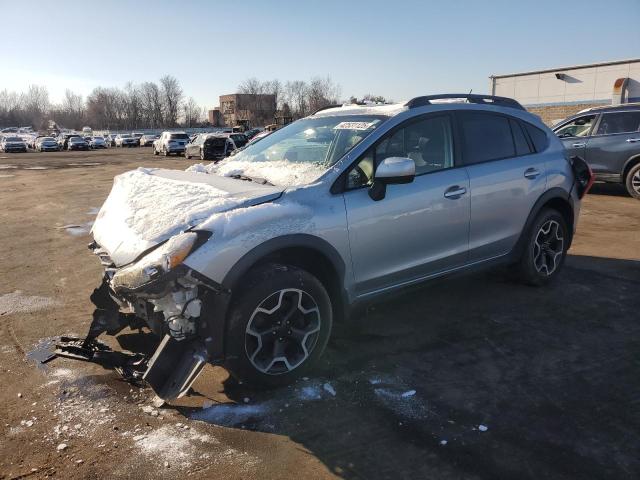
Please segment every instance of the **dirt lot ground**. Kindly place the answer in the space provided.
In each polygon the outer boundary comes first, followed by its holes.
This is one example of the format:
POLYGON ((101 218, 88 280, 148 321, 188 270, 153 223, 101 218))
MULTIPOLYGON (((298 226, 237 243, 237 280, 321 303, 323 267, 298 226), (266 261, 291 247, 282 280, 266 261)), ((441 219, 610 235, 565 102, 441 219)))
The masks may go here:
MULTIPOLYGON (((60 359, 41 367, 36 360, 52 336, 85 333, 92 310, 88 296, 101 278, 101 265, 87 250, 89 225, 109 190, 114 175, 139 165, 184 168, 192 161, 153 157, 148 149, 112 150, 103 152, 5 155, 0 157, 0 395, 0 478, 222 478, 237 479, 324 478, 546 478, 640 478, 640 203, 626 196, 620 188, 597 186, 584 203, 578 232, 563 274, 552 287, 538 289, 512 284, 496 273, 482 273, 439 282, 375 308, 358 319, 361 333, 342 333, 334 337, 315 375, 293 386, 270 392, 255 392, 229 382, 225 370, 209 366, 194 386, 194 394, 172 406, 154 407, 151 390, 132 387, 114 373, 94 365, 60 359)), ((126 332, 108 342, 131 348, 144 344, 144 335, 126 332)))

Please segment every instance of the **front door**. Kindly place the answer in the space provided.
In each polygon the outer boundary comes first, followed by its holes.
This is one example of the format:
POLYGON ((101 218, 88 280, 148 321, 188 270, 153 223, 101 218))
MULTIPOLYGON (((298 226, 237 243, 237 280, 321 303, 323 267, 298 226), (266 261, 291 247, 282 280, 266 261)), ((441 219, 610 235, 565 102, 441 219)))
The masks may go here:
POLYGON ((452 120, 449 115, 439 114, 409 120, 382 138, 364 154, 348 173, 347 190, 344 194, 353 267, 356 281, 356 294, 360 296, 418 281, 433 274, 463 265, 467 257, 469 226, 469 181, 465 169, 459 167, 454 157, 452 120), (386 197, 378 202, 369 197, 367 189, 372 180, 375 168, 383 159, 392 156, 410 157, 416 162, 416 176, 413 183, 387 186, 386 197))
POLYGON ((555 128, 554 132, 561 140, 569 156, 579 156, 586 160, 585 154, 587 145, 591 137, 597 117, 597 114, 589 114, 578 117, 555 128))

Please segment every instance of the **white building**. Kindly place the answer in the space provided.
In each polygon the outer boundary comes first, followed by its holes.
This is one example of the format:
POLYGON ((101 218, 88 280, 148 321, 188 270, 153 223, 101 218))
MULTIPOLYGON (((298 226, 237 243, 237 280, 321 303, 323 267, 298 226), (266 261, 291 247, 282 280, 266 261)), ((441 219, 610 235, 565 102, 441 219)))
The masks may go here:
POLYGON ((615 61, 501 75, 491 75, 490 80, 490 90, 492 94, 514 98, 530 111, 541 116, 546 123, 551 124, 570 115, 590 106, 633 102, 640 102, 640 59, 615 61))

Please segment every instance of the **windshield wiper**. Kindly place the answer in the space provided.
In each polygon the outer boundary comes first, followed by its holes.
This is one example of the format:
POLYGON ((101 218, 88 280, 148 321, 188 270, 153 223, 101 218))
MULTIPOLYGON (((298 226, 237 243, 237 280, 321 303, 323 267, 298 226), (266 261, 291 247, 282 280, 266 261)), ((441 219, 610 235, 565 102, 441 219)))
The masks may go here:
POLYGON ((252 177, 241 174, 233 174, 235 175, 230 175, 230 177, 235 179, 254 182, 257 183, 264 185, 274 186, 274 184, 263 178, 256 177, 252 177))

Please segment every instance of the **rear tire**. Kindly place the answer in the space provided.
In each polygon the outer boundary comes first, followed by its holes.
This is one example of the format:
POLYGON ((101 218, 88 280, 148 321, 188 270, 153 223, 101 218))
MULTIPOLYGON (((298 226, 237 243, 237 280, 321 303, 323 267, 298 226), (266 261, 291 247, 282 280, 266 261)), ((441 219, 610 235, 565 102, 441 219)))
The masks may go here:
POLYGON ((167 157, 169 156, 169 152, 165 149, 167 148, 163 148, 163 154, 166 158, 167 157))
POLYGON ((553 209, 544 209, 537 216, 528 232, 521 259, 516 266, 516 274, 519 280, 533 286, 540 286, 548 284, 555 278, 563 266, 569 242, 569 233, 565 220, 559 212, 553 209))
POLYGON ((232 301, 228 314, 226 339, 227 355, 225 366, 234 377, 248 384, 267 388, 289 384, 312 367, 325 349, 332 327, 332 304, 326 289, 317 278, 304 270, 293 266, 272 263, 257 268, 249 272, 242 282, 242 286, 232 301))
POLYGON ((625 180, 625 186, 629 194, 636 199, 640 199, 640 162, 638 164, 632 167, 627 174, 625 180))
POLYGON ((159 154, 159 152, 157 151, 155 146, 153 146, 153 154, 156 156, 160 155, 159 154))

